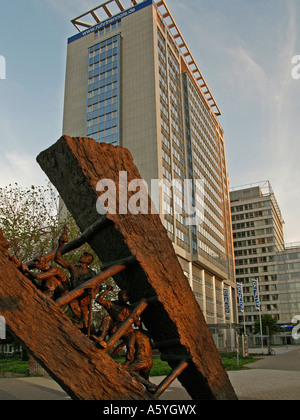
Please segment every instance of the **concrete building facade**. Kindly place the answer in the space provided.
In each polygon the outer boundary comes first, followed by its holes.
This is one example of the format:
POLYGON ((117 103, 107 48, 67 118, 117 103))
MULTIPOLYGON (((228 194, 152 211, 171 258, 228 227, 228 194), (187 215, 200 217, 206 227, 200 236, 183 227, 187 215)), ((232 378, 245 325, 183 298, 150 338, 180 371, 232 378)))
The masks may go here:
MULTIPOLYGON (((143 0, 139 2, 131 0, 126 8, 125 1, 111 0, 71 21, 80 32, 68 40, 63 134, 72 136, 91 137, 98 141, 122 146, 129 149, 142 176, 150 187, 152 180, 162 180, 158 202, 159 212, 190 284, 209 324, 226 327, 235 323, 237 319, 235 275, 228 180, 223 129, 218 121, 219 109, 192 55, 164 1, 143 0), (187 185, 189 186, 189 201, 193 211, 188 211, 186 203, 187 185), (230 308, 225 310, 224 289, 229 296, 230 308), (191 214, 196 222, 190 222, 191 214)), ((217 338, 225 347, 226 334, 220 333, 217 338)))
POLYGON ((276 261, 276 272, 277 278, 276 293, 278 298, 280 333, 277 338, 278 344, 289 344, 293 343, 292 331, 297 323, 300 319, 300 243, 292 243, 290 244, 285 244, 284 249, 280 248, 277 250, 276 261))
POLYGON ((244 302, 244 314, 239 313, 239 320, 242 325, 245 317, 245 322, 248 332, 251 333, 253 325, 259 318, 259 313, 255 306, 252 283, 253 278, 258 280, 262 315, 268 314, 277 319, 282 331, 277 338, 281 344, 285 338, 291 337, 291 331, 285 329, 287 325, 291 329, 291 320, 300 313, 300 295, 299 291, 300 283, 300 251, 299 244, 285 245, 283 227, 284 223, 280 209, 269 181, 256 184, 233 188, 230 192, 236 269, 236 282, 243 284, 244 302))

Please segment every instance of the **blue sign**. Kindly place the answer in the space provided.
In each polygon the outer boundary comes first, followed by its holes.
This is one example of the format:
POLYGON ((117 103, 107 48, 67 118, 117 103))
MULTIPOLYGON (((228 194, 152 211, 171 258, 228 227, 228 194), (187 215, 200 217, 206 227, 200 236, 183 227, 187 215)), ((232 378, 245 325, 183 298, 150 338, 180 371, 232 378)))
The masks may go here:
POLYGON ((229 291, 228 289, 224 289, 223 291, 224 297, 225 313, 226 314, 230 314, 230 306, 229 295, 229 291))
POLYGON ((256 280, 252 280, 253 290, 255 305, 256 309, 259 310, 260 310, 260 301, 259 296, 258 281, 256 280))
POLYGON ((237 290, 239 303, 240 309, 242 313, 244 312, 244 308, 243 291, 243 285, 241 283, 237 283, 237 290))

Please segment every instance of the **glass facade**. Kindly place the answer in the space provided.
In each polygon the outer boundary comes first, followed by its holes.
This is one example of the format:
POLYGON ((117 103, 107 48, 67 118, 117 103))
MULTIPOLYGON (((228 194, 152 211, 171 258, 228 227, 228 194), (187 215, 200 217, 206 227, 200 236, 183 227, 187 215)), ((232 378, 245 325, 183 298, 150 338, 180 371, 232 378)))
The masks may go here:
MULTIPOLYGON (((219 142, 211 118, 204 105, 203 100, 194 85, 188 74, 186 72, 183 76, 185 113, 185 121, 189 170, 189 177, 192 173, 194 179, 199 179, 203 181, 203 200, 200 204, 199 208, 203 208, 203 212, 197 215, 202 222, 198 225, 198 232, 193 231, 193 249, 194 253, 204 253, 219 261, 225 261, 224 213, 222 195, 222 186, 221 165, 219 151, 219 142), (198 251, 196 244, 198 244, 198 251)), ((195 200, 200 199, 196 195, 195 200)))
MULTIPOLYGON (((111 143, 115 145, 119 145, 119 137, 120 133, 119 126, 119 107, 120 71, 120 36, 116 35, 89 48, 88 63, 87 109, 86 135, 93 138, 97 141, 102 142, 111 143)), ((98 38, 100 34, 96 33, 98 38)))
POLYGON ((158 53, 160 100, 162 152, 162 159, 163 175, 166 181, 178 180, 171 190, 165 186, 163 200, 165 219, 165 226, 169 233, 171 240, 175 241, 179 246, 192 254, 201 254, 226 267, 226 254, 222 173, 222 163, 220 155, 220 143, 213 120, 202 97, 197 90, 188 72, 183 69, 180 53, 169 34, 164 35, 158 27, 157 45, 158 53), (196 211, 199 222, 198 226, 187 226, 184 202, 184 179, 192 179, 192 206, 196 211), (195 180, 199 180, 195 189, 195 180))

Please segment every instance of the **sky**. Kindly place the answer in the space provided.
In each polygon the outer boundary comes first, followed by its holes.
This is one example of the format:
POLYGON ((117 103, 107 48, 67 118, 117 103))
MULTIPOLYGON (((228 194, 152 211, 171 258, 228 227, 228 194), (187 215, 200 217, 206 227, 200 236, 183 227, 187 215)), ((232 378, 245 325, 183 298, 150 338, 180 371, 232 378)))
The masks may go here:
MULTIPOLYGON (((269 180, 275 194, 285 222, 285 239, 287 243, 300 241, 300 220, 298 206, 300 207, 300 161, 300 80, 292 78, 293 57, 300 54, 300 36, 297 24, 300 20, 300 0, 165 0, 222 113, 219 120, 224 130, 228 170, 231 187, 269 180)), ((0 79, 0 187, 17 182, 20 186, 41 185, 48 181, 36 162, 36 156, 60 138, 62 129, 67 38, 78 33, 69 20, 103 3, 99 0, 12 0, 0 2, 0 56, 4 57, 6 65, 6 79, 0 79)))

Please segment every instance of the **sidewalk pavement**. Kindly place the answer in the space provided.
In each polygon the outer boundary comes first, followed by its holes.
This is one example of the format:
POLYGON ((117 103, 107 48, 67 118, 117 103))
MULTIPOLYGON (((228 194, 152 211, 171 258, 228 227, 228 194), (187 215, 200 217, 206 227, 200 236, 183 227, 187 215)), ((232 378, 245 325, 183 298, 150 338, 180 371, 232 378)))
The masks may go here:
MULTIPOLYGON (((248 365, 248 369, 228 372, 229 377, 239 399, 242 400, 300 400, 300 348, 292 351, 287 348, 285 349, 275 349, 278 355, 274 356, 263 357, 255 363, 248 365)), ((41 377, 31 378, 0 378, 0 400, 70 400, 70 398, 50 377, 41 377)), ((165 401, 174 400, 191 400, 185 389, 181 386, 179 382, 175 381, 167 390, 160 399, 165 401)), ((152 382, 159 384, 163 378, 159 377, 151 378, 152 382)))
MULTIPOLYGON (((3 400, 71 400, 71 399, 56 382, 49 377, 24 377, 20 378, 0 378, 0 401, 3 400)), ((182 386, 176 379, 165 392, 159 400, 191 400, 191 399, 186 390, 182 386)), ((157 385, 166 377, 155 377, 150 380, 157 385)))
POLYGON ((234 388, 240 400, 300 400, 300 348, 293 350, 287 348, 275 348, 276 355, 263 357, 256 362, 248 365, 248 369, 239 371, 235 371, 229 372, 229 377, 234 388))

